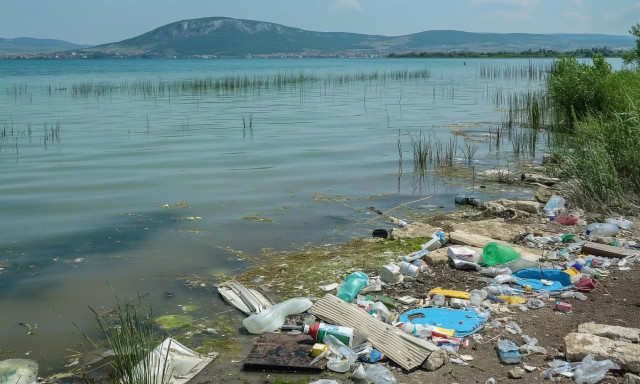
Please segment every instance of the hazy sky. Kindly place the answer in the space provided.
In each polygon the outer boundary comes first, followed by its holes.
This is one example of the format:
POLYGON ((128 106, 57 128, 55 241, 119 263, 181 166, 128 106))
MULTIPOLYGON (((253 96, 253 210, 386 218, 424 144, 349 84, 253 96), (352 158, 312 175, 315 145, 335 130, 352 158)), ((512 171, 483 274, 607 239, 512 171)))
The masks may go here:
POLYGON ((0 9, 0 38, 30 37, 59 39, 81 44, 98 44, 118 41, 133 37, 169 23, 186 19, 219 16, 265 21, 314 31, 349 32, 395 36, 436 29, 452 29, 475 32, 576 33, 597 33, 627 35, 630 27, 640 21, 640 1, 632 0, 3 0, 0 9))

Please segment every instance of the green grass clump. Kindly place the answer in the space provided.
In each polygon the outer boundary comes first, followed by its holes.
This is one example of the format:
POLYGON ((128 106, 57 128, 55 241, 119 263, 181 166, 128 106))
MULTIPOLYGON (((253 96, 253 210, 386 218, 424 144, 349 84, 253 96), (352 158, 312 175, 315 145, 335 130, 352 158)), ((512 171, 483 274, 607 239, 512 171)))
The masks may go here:
MULTIPOLYGON (((152 358, 150 354, 155 347, 157 342, 164 338, 157 338, 154 331, 154 323, 151 308, 142 306, 140 299, 138 304, 128 301, 122 305, 118 299, 115 311, 115 322, 105 315, 98 314, 95 310, 91 309, 95 316, 101 332, 106 340, 107 345, 114 353, 113 357, 103 356, 109 363, 113 371, 112 376, 104 381, 106 382, 135 384, 168 383, 171 376, 168 371, 167 356, 164 357, 165 364, 154 364, 158 360, 162 361, 162 358, 152 358)), ((85 335, 87 339, 96 349, 100 349, 100 345, 85 335)))

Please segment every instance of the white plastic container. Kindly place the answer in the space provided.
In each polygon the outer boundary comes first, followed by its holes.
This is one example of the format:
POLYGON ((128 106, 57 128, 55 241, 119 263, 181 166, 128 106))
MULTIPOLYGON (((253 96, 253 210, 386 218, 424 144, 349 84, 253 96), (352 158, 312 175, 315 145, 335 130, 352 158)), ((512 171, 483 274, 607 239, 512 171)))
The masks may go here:
POLYGON ((429 241, 421 246, 422 250, 433 251, 441 247, 441 243, 439 238, 438 237, 434 237, 429 241))
POLYGON ((280 328, 284 323, 286 316, 304 312, 312 306, 312 302, 307 298, 300 297, 298 298, 293 298, 274 305, 259 313, 251 315, 243 320, 243 324, 248 331, 253 334, 260 334, 274 331, 280 328))
POLYGON ((401 280, 402 274, 398 265, 394 263, 389 263, 381 268, 379 274, 382 281, 389 284, 393 284, 397 283, 401 280))

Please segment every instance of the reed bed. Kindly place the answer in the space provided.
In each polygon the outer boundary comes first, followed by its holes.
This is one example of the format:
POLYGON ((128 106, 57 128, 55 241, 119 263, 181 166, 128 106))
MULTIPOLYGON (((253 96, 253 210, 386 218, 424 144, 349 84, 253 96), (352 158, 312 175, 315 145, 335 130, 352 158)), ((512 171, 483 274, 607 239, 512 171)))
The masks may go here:
POLYGON ((487 64, 483 64, 478 67, 476 71, 476 76, 480 78, 493 80, 498 79, 505 79, 509 80, 524 79, 534 81, 544 80, 546 76, 553 68, 553 63, 541 61, 529 61, 526 65, 519 64, 505 63, 501 65, 487 64))
MULTIPOLYGON (((280 73, 272 75, 258 76, 239 75, 214 78, 202 78, 184 79, 169 81, 151 81, 147 80, 135 81, 124 81, 119 83, 99 82, 101 83, 87 82, 75 83, 71 85, 71 95, 75 97, 100 97, 117 93, 125 95, 141 95, 145 97, 153 98, 170 96, 171 94, 182 95, 230 94, 238 92, 253 92, 270 89, 282 90, 316 84, 322 84, 326 87, 340 87, 355 83, 369 82, 378 85, 383 85, 390 81, 406 81, 431 77, 430 69, 426 68, 415 70, 402 70, 380 71, 340 74, 329 74, 323 77, 302 72, 296 73, 280 73)), ((21 94, 21 88, 7 89, 7 94, 13 97, 17 94, 21 94)))

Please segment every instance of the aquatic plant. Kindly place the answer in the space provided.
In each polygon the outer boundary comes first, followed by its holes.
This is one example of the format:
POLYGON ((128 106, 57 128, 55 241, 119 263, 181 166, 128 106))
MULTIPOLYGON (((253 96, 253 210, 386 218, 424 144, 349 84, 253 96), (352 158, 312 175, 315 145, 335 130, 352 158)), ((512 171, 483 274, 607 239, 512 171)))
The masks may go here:
MULTIPOLYGON (((92 308, 89 308, 94 314, 100 330, 108 346, 115 355, 111 357, 101 355, 108 363, 112 369, 112 377, 108 378, 112 383, 143 384, 163 384, 168 383, 171 376, 168 363, 168 356, 164 356, 163 364, 157 364, 151 355, 156 343, 160 338, 156 338, 151 307, 142 305, 142 297, 138 298, 137 303, 133 301, 126 301, 123 305, 116 296, 115 319, 114 323, 106 314, 100 314, 92 308)), ((100 343, 83 334, 93 347, 100 349, 100 343)), ((90 382, 84 374, 86 384, 90 382)))

